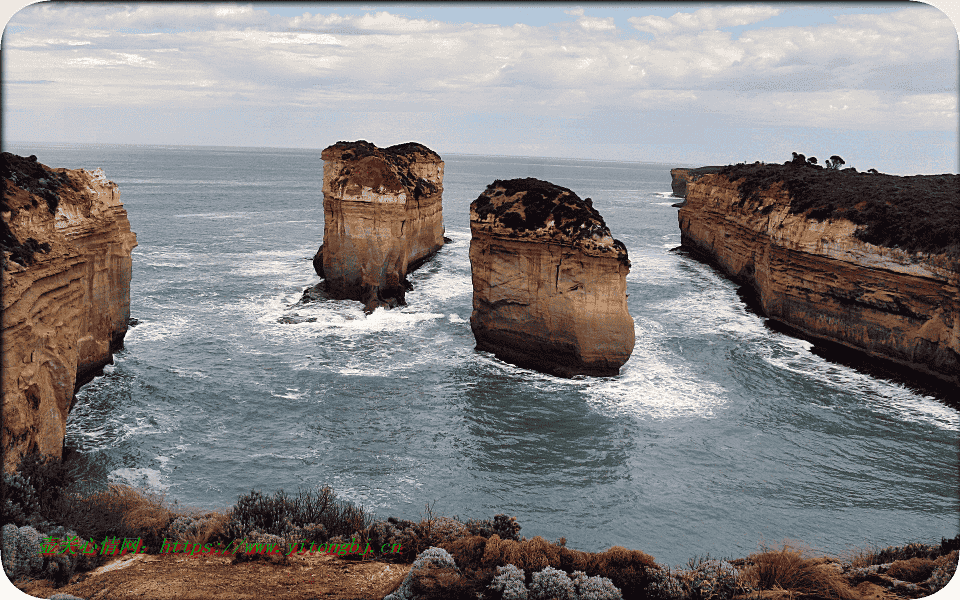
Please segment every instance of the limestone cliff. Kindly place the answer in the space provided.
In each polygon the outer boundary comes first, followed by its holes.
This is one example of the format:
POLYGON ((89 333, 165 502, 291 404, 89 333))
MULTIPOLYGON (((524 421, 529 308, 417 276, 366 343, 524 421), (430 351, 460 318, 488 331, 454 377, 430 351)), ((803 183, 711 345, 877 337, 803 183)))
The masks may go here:
POLYGON ((630 266, 625 246, 613 237, 589 198, 582 201, 573 191, 544 181, 530 178, 493 182, 470 206, 471 234, 470 258, 474 293, 471 325, 479 350, 489 351, 507 362, 562 376, 585 375, 616 376, 632 352, 635 343, 634 324, 627 310, 626 279, 630 266))
MULTIPOLYGON (((710 174, 688 184, 685 206, 678 211, 682 245, 719 266, 723 271, 755 292, 761 309, 770 318, 786 324, 813 339, 835 343, 876 357, 890 360, 953 385, 960 385, 960 296, 957 258, 948 254, 909 251, 862 241, 858 227, 890 227, 883 221, 859 225, 837 214, 853 216, 869 203, 865 199, 844 194, 847 206, 826 219, 823 215, 838 208, 815 206, 798 215, 795 196, 809 190, 814 178, 831 178, 826 185, 844 180, 857 177, 884 185, 881 176, 854 173, 842 174, 806 170, 803 186, 789 181, 796 193, 791 193, 784 181, 765 180, 759 187, 755 185, 744 196, 738 187, 746 178, 733 181, 722 174, 710 174), (821 218, 810 217, 819 211, 821 218)), ((930 176, 934 184, 944 185, 948 210, 957 210, 955 176, 930 176)), ((878 194, 877 206, 890 211, 894 182, 888 195, 878 194)), ((915 207, 923 201, 915 194, 905 195, 915 207)), ((804 200, 813 206, 817 198, 804 200)))
POLYGON ((684 198, 686 197, 688 183, 696 180, 703 175, 719 171, 723 167, 715 166, 706 166, 708 167, 690 168, 675 168, 670 171, 672 180, 671 184, 673 196, 684 198))
POLYGON ((363 140, 355 142, 339 142, 325 149, 321 155, 324 161, 324 240, 313 262, 318 275, 325 278, 325 292, 335 298, 348 298, 362 301, 368 313, 380 306, 393 307, 405 303, 405 292, 410 289, 406 275, 443 246, 442 196, 444 164, 439 155, 422 145, 412 142, 381 149, 363 140))
POLYGON ((102 171, 52 169, 29 158, 3 153, 0 162, 3 185, 0 242, 3 252, 2 282, 3 414, 2 443, 5 469, 13 469, 24 452, 33 449, 59 457, 62 450, 66 419, 77 388, 97 374, 122 345, 129 318, 129 286, 131 275, 131 250, 136 244, 116 184, 106 179, 102 171))

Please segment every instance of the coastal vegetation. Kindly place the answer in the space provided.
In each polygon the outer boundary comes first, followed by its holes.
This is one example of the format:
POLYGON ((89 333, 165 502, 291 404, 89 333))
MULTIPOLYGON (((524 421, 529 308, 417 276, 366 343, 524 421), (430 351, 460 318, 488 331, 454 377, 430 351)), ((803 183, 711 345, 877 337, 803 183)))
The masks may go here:
MULTIPOLYGON (((859 600, 887 590, 902 597, 917 598, 943 588, 956 571, 960 536, 933 544, 917 543, 880 549, 860 549, 841 559, 819 555, 797 543, 786 542, 780 547, 765 547, 746 558, 721 560, 702 557, 692 559, 684 566, 663 566, 646 553, 617 546, 601 552, 586 552, 568 548, 566 539, 522 538, 516 518, 501 514, 490 519, 468 520, 435 515, 428 504, 419 521, 376 518, 359 506, 338 499, 330 487, 267 495, 255 490, 239 497, 235 506, 224 511, 201 511, 171 504, 163 495, 121 484, 104 484, 105 472, 70 451, 66 461, 26 454, 16 473, 4 473, 2 487, 3 565, 10 579, 21 583, 45 578, 58 587, 78 581, 77 573, 97 568, 110 556, 95 550, 108 539, 137 540, 139 551, 157 555, 171 540, 205 547, 230 557, 229 547, 238 539, 272 540, 287 549, 291 543, 350 544, 362 550, 338 556, 340 561, 373 561, 410 566, 404 580, 393 585, 389 598, 502 599, 570 598, 579 599, 720 600, 753 597, 825 598, 843 600, 859 600), (76 540, 94 552, 41 552, 49 540, 76 540)), ((277 555, 233 550, 233 563, 260 560, 286 565, 288 551, 277 555)))
POLYGON ((846 162, 836 154, 827 161, 827 167, 819 166, 816 158, 793 152, 793 158, 783 164, 743 163, 726 166, 716 171, 732 181, 739 181, 740 201, 748 203, 757 201, 761 192, 780 182, 791 197, 790 212, 819 221, 843 218, 860 225, 855 235, 861 241, 911 252, 938 253, 960 258, 960 175, 953 174, 900 176, 878 173, 874 170, 859 172, 854 168, 839 168, 846 162))

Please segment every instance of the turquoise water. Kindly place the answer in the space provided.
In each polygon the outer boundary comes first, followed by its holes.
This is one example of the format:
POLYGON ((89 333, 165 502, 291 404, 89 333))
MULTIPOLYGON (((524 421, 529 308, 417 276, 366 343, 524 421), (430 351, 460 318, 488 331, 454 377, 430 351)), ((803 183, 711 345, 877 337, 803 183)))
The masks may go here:
POLYGON ((833 554, 861 546, 937 540, 958 535, 958 412, 936 399, 826 360, 811 351, 811 344, 771 330, 742 303, 734 284, 677 249, 680 242, 668 165, 445 154, 444 219, 450 243, 413 275, 406 308, 364 316, 359 302, 333 301, 295 307, 303 289, 318 282, 310 261, 323 237, 321 150, 194 147, 10 145, 9 150, 57 167, 102 169, 118 184, 140 246, 134 249, 130 313, 141 323, 130 330, 115 365, 82 389, 68 424, 68 443, 103 459, 115 480, 152 485, 183 504, 211 508, 230 506, 241 493, 326 484, 381 516, 417 517, 430 502, 435 513, 481 519, 501 512, 518 517, 523 536, 566 537, 570 547, 592 551, 618 545, 644 550, 664 564, 679 564, 696 555, 741 556, 788 537, 833 554), (619 377, 561 379, 520 369, 475 350, 470 325, 469 204, 495 179, 529 176, 545 179, 592 199, 616 237, 626 243, 633 266, 626 283, 638 343, 619 377), (279 319, 296 314, 317 321, 284 325, 279 319))

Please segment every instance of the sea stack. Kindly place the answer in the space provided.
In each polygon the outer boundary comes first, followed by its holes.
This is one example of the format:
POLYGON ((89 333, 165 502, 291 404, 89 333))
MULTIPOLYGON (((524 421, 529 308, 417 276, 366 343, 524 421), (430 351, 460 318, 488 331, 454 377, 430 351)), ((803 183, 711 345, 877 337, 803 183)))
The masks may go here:
POLYGON ((367 314, 379 307, 390 308, 405 304, 405 292, 411 289, 406 276, 443 246, 442 196, 444 164, 439 155, 422 144, 411 142, 382 149, 362 140, 355 142, 339 142, 325 149, 321 155, 324 161, 324 240, 314 259, 315 271, 323 278, 326 295, 336 299, 354 299, 363 302, 367 314))
POLYGON ((120 200, 119 188, 99 171, 52 169, 29 158, 2 152, 0 170, 3 182, 0 233, 2 253, 3 429, 2 433, 3 467, 8 472, 16 468, 21 456, 30 450, 61 457, 66 423, 76 389, 101 372, 104 365, 112 362, 112 354, 122 347, 128 325, 130 308, 131 250, 138 244, 120 200))
POLYGON ((601 215, 593 208, 591 199, 581 200, 573 191, 536 178, 494 181, 470 206, 471 234, 470 256, 474 294, 471 325, 479 350, 488 351, 507 362, 564 377, 576 375, 615 376, 631 354, 635 343, 634 324, 627 310, 626 278, 630 265, 625 244, 613 238, 601 215))

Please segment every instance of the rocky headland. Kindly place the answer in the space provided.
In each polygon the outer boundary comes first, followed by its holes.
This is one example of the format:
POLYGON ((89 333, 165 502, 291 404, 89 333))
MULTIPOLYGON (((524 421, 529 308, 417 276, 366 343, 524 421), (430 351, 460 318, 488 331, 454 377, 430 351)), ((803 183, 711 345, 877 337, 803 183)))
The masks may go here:
POLYGON ((788 331, 839 351, 903 367, 952 387, 960 384, 960 175, 944 175, 903 177, 818 167, 799 158, 784 164, 732 165, 687 183, 685 204, 678 212, 682 247, 716 265, 755 296, 758 309, 768 317, 789 327, 788 331))
POLYGON ((471 235, 470 256, 473 286, 473 310, 470 321, 478 349, 491 352, 501 359, 517 365, 567 377, 578 374, 608 376, 617 374, 632 352, 635 343, 634 324, 627 308, 626 277, 631 265, 624 244, 614 238, 590 199, 582 200, 571 190, 540 180, 529 178, 493 182, 470 206, 471 235))
POLYGON ((379 307, 394 307, 405 304, 405 292, 411 289, 407 275, 443 246, 444 241, 442 211, 443 174, 444 164, 439 155, 423 145, 411 142, 382 149, 362 140, 355 142, 339 142, 325 149, 321 155, 324 161, 324 240, 314 259, 315 271, 323 279, 324 294, 335 299, 354 299, 363 302, 367 313, 379 307))
MULTIPOLYGON (((673 197, 686 198, 687 184, 698 179, 703 175, 717 172, 723 167, 719 166, 707 166, 696 168, 677 168, 671 169, 671 184, 673 197)), ((673 205, 677 207, 683 206, 684 202, 673 205)))
POLYGON ((115 183, 108 181, 102 172, 46 167, 33 157, 25 158, 2 152, 0 167, 3 183, 0 240, 3 256, 2 274, 3 410, 2 444, 4 469, 11 471, 24 453, 33 448, 51 456, 61 457, 67 415, 72 406, 75 391, 112 362, 112 354, 122 346, 129 319, 129 287, 131 276, 131 251, 137 244, 115 183))

